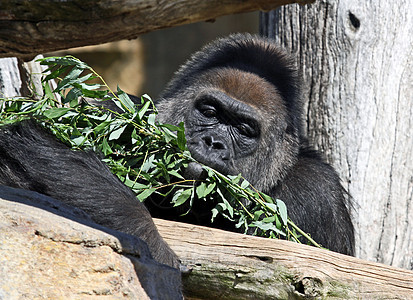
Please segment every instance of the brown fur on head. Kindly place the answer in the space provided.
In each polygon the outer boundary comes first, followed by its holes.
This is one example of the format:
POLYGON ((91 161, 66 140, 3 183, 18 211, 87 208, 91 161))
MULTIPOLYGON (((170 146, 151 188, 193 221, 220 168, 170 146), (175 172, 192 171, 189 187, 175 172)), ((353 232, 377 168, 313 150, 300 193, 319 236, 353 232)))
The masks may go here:
MULTIPOLYGON (((193 112, 195 100, 209 94, 220 97, 220 101, 234 100, 233 105, 238 106, 237 102, 244 104, 251 118, 255 118, 259 123, 260 137, 256 139, 254 146, 256 149, 253 155, 237 155, 236 150, 224 169, 212 164, 224 173, 236 174, 240 173, 258 188, 262 190, 267 190, 276 185, 278 181, 284 178, 288 170, 295 164, 299 149, 299 137, 301 122, 295 70, 291 66, 291 60, 274 44, 267 40, 249 35, 234 35, 225 39, 221 39, 207 46, 195 55, 178 71, 157 103, 161 122, 176 124, 183 121, 185 125, 189 148, 191 149, 193 141, 192 137, 196 132, 194 121, 187 117, 193 112)), ((192 154, 201 162, 211 166, 209 159, 193 150, 192 154)), ((234 107, 234 114, 238 110, 234 107)))
POLYGON ((202 75, 200 80, 206 84, 221 90, 235 99, 253 107, 259 112, 261 112, 267 116, 269 116, 278 111, 285 111, 285 107, 280 94, 277 88, 266 80, 253 73, 240 70, 233 68, 217 68, 209 71, 202 75))
MULTIPOLYGON (((159 105, 163 106, 165 102, 172 102, 181 97, 178 101, 182 102, 186 99, 185 94, 195 83, 199 86, 203 83, 199 81, 200 75, 213 70, 228 68, 237 71, 254 74, 267 82, 275 88, 281 97, 288 113, 288 117, 289 129, 294 128, 301 134, 302 123, 301 118, 300 84, 295 67, 291 58, 271 40, 248 34, 233 34, 228 37, 219 39, 207 45, 195 54, 176 72, 157 102, 159 105)), ((256 98, 257 101, 262 101, 263 98, 256 98)), ((174 117, 170 116, 169 120, 173 121, 174 117)), ((183 115, 180 111, 178 115, 183 115)))

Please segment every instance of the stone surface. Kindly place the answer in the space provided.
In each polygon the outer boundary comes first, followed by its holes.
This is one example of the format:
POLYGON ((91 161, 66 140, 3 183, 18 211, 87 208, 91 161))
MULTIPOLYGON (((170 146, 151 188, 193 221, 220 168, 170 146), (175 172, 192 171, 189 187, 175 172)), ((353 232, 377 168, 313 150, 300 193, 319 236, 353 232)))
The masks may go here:
POLYGON ((0 186, 0 299, 34 299, 38 298, 59 299, 94 299, 98 298, 111 299, 123 298, 130 299, 180 299, 180 275, 179 271, 156 262, 152 259, 145 243, 134 237, 93 224, 84 212, 63 205, 55 200, 38 193, 0 186))

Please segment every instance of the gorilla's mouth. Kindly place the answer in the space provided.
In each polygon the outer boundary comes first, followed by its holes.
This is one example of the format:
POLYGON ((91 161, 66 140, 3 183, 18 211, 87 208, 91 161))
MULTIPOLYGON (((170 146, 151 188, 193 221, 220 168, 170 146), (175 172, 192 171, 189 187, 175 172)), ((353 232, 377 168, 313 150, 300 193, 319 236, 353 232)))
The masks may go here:
MULTIPOLYGON (((222 155, 223 153, 219 151, 212 151, 204 147, 200 147, 200 143, 198 142, 188 141, 188 148, 193 158, 200 163, 212 168, 224 175, 233 174, 234 170, 233 164, 231 159, 229 159, 228 155, 222 155)), ((200 169, 204 170, 200 164, 197 164, 201 167, 200 169)))
POLYGON ((202 165, 196 162, 192 162, 188 164, 188 166, 184 171, 184 178, 188 180, 203 180, 207 178, 207 172, 202 166, 202 165))
POLYGON ((191 151, 190 147, 188 147, 191 153, 193 158, 197 161, 210 167, 225 175, 231 174, 233 172, 230 172, 232 168, 229 167, 229 163, 230 161, 223 158, 218 155, 220 154, 214 153, 204 153, 196 151, 191 151))

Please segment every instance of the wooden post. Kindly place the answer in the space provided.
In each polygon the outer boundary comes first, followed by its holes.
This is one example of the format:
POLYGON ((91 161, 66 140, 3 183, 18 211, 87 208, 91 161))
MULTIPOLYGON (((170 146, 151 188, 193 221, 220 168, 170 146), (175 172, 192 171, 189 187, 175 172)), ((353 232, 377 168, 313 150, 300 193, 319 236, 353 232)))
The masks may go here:
POLYGON ((394 2, 388 1, 322 0, 307 6, 290 5, 280 8, 262 20, 264 24, 263 32, 274 38, 296 57, 298 67, 302 74, 305 108, 306 126, 310 139, 326 156, 339 172, 346 188, 354 199, 353 218, 357 233, 356 238, 358 257, 413 270, 413 77, 413 1, 394 2))

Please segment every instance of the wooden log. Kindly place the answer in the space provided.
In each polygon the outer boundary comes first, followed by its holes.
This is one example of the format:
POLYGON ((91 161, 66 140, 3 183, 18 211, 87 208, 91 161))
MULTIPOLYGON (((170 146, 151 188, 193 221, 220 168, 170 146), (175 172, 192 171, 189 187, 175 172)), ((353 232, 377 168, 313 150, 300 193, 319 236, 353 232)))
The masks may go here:
POLYGON ((413 269, 413 120, 413 11, 413 1, 386 1, 324 0, 305 7, 285 6, 269 15, 273 15, 268 32, 273 32, 276 41, 295 56, 303 84, 302 88, 307 131, 310 142, 325 155, 328 161, 338 172, 346 189, 353 199, 352 212, 353 221, 356 231, 356 255, 361 258, 372 260, 399 267, 413 269))
POLYGON ((259 10, 270 10, 287 3, 298 3, 302 4, 313 2, 313 0, 231 0, 224 1, 216 0, 182 0, 178 1, 162 0, 147 0, 141 1, 119 0, 95 0, 81 1, 77 0, 55 1, 31 0, 26 1, 16 0, 1 0, 0 5, 0 57, 18 56, 27 59, 34 55, 57 50, 102 43, 124 39, 134 39, 140 34, 163 28, 214 19, 220 16, 237 13, 259 10))
POLYGON ((188 298, 205 299, 291 299, 295 297, 300 297, 338 299, 411 299, 413 295, 413 271, 401 269, 377 263, 362 260, 330 251, 286 241, 254 237, 210 228, 162 220, 155 220, 160 233, 185 264, 192 268, 191 273, 183 276, 184 293, 188 298))

